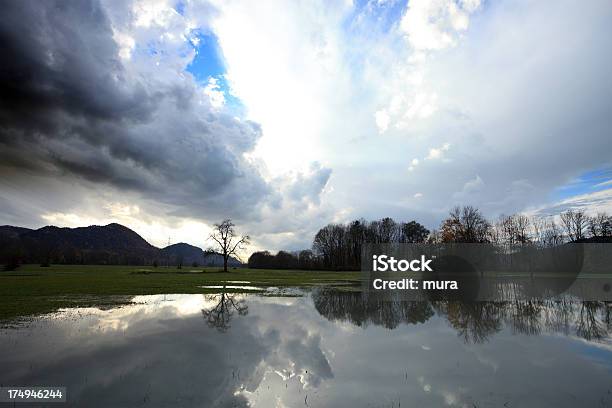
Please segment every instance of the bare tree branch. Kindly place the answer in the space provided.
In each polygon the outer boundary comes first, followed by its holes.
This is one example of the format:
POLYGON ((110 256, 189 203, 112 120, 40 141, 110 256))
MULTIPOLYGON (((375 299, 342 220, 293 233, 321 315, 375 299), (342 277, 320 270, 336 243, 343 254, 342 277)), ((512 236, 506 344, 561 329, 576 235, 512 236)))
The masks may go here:
POLYGON ((249 244, 249 235, 238 236, 234 228, 235 224, 230 219, 226 219, 219 223, 214 225, 214 229, 209 238, 216 242, 218 246, 220 254, 223 256, 224 264, 224 272, 227 272, 227 263, 231 255, 236 255, 237 251, 245 249, 245 246, 249 244))

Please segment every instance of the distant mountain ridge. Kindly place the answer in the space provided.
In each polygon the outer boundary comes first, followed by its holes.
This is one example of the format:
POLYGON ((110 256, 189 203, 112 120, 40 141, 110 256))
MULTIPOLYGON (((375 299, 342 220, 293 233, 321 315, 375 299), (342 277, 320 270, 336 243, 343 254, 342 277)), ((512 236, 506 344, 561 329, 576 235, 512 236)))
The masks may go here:
MULTIPOLYGON (((150 244, 136 232, 120 224, 113 223, 103 226, 94 225, 86 227, 68 228, 48 226, 37 229, 32 229, 7 225, 0 226, 0 264, 16 260, 23 263, 51 263, 148 265, 156 263, 160 265, 176 265, 223 266, 223 256, 214 252, 205 252, 200 248, 184 243, 175 244, 161 249, 150 244)), ((229 266, 240 266, 242 262, 230 257, 229 266)))

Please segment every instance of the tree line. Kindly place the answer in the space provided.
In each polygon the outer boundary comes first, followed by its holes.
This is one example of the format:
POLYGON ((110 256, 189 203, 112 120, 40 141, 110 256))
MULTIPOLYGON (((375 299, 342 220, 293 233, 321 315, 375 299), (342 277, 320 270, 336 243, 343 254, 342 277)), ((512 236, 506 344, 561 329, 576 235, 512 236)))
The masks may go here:
POLYGON ((389 217, 369 222, 363 219, 356 220, 346 224, 330 224, 320 229, 314 238, 312 250, 304 250, 292 253, 284 251, 274 255, 267 251, 253 253, 249 259, 248 264, 250 268, 301 269, 321 269, 350 270, 359 269, 362 245, 366 243, 392 243, 396 242, 409 243, 424 242, 430 234, 429 230, 416 221, 404 222, 399 223, 389 217))
POLYGON ((360 269, 361 253, 362 246, 367 243, 486 243, 520 245, 533 245, 548 247, 570 242, 612 242, 612 217, 603 212, 589 217, 583 209, 572 209, 561 213, 559 217, 549 216, 528 216, 524 214, 502 215, 494 220, 488 220, 477 207, 469 206, 459 206, 452 209, 437 229, 430 231, 417 221, 398 222, 388 217, 373 221, 361 219, 345 223, 331 223, 318 230, 313 240, 312 249, 293 252, 281 251, 276 254, 266 251, 254 252, 248 260, 249 268, 282 269, 305 269, 356 270, 360 269))

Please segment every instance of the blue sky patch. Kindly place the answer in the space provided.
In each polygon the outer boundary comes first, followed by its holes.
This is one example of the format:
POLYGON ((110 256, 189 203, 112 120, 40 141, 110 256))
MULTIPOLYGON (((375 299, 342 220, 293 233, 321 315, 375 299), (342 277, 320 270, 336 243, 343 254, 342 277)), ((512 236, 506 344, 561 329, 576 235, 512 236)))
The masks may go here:
POLYGON ((208 32, 198 31, 191 42, 196 54, 192 61, 187 67, 187 71, 192 74, 200 86, 206 87, 211 77, 214 77, 217 81, 218 89, 223 92, 225 99, 225 107, 233 114, 239 116, 244 116, 244 106, 238 98, 231 94, 229 85, 225 76, 226 70, 223 55, 216 36, 212 33, 208 32))
POLYGON ((579 177, 571 182, 561 187, 557 188, 553 194, 553 199, 560 200, 579 195, 584 194, 592 193, 605 190, 612 188, 612 168, 602 168, 584 173, 579 177))
POLYGON ((348 16, 345 22, 345 29, 350 31, 351 25, 355 23, 356 19, 365 18, 370 22, 375 22, 382 32, 387 32, 397 23, 399 23, 407 5, 407 0, 397 0, 379 4, 378 2, 369 0, 357 0, 354 4, 353 12, 348 16))
POLYGON ((225 73, 225 66, 220 48, 216 36, 209 33, 198 32, 193 38, 190 44, 194 47, 196 54, 194 58, 187 68, 188 72, 192 73, 197 81, 203 83, 207 83, 209 77, 219 77, 225 73))
POLYGON ((175 9, 179 14, 184 15, 185 3, 181 1, 180 1, 176 3, 175 8, 175 9))

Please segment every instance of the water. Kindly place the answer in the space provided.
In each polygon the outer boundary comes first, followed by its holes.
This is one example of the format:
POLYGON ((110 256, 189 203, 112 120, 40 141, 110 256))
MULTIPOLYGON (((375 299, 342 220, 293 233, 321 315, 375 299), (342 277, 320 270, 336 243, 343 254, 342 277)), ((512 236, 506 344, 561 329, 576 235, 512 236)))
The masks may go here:
POLYGON ((52 385, 68 387, 68 403, 61 406, 116 407, 408 407, 612 407, 612 344, 609 305, 592 302, 477 304, 445 303, 366 303, 356 294, 316 291, 297 298, 251 295, 167 295, 135 297, 133 304, 108 310, 70 309, 16 327, 0 329, 0 385, 52 385))

